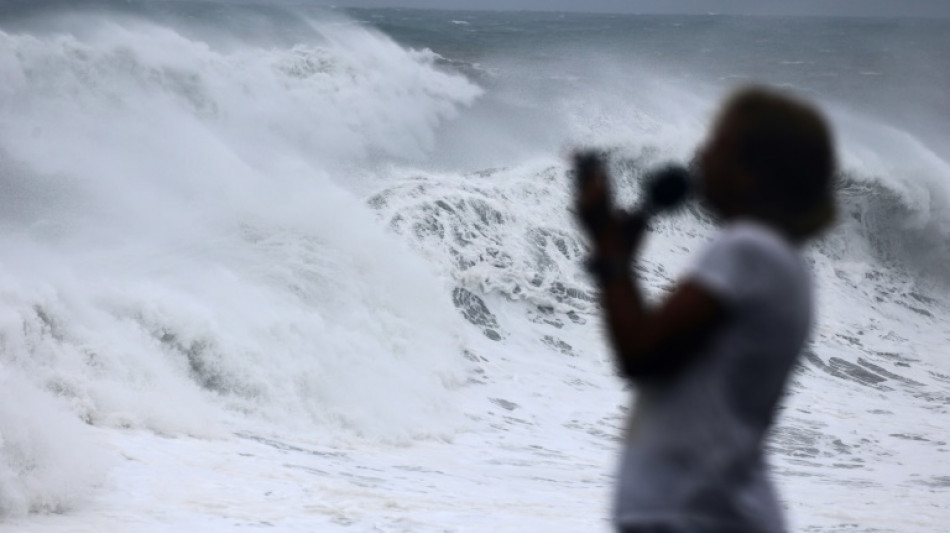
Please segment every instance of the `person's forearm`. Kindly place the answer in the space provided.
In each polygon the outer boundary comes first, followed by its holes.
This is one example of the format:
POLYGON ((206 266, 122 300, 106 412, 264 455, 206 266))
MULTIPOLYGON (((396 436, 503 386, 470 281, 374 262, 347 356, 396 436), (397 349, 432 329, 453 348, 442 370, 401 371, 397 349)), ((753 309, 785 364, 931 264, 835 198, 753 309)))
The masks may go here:
POLYGON ((604 284, 601 289, 601 300, 604 310, 608 332, 618 365, 625 374, 629 374, 629 367, 631 362, 638 357, 642 343, 638 342, 638 337, 642 334, 645 315, 645 309, 639 288, 629 275, 621 278, 617 278, 604 284))
POLYGON ((619 239, 607 237, 597 244, 597 256, 606 263, 612 265, 614 272, 600 280, 600 300, 604 310, 608 334, 620 370, 625 374, 629 374, 630 363, 637 358, 642 346, 640 339, 642 335, 647 312, 639 285, 629 272, 630 255, 624 252, 619 239))

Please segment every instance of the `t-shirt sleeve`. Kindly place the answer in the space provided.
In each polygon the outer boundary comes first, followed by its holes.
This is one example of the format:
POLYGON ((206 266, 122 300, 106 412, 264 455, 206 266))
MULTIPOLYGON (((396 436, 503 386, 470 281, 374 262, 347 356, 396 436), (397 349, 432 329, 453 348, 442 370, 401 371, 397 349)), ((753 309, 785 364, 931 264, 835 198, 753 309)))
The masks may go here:
POLYGON ((788 266, 791 256, 788 246, 777 235, 773 236, 763 232, 740 229, 734 229, 725 231, 702 252, 698 260, 688 274, 687 279, 707 289, 727 305, 734 306, 751 300, 780 284, 789 272, 788 266))

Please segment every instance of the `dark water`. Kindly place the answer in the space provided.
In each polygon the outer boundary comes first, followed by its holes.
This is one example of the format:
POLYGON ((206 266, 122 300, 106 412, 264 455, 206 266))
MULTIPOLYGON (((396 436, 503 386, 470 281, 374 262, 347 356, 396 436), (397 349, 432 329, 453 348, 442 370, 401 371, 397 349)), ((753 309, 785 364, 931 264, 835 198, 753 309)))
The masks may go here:
POLYGON ((99 11, 110 16, 123 13, 179 24, 189 21, 206 29, 209 22, 234 36, 288 43, 313 34, 302 18, 341 12, 373 26, 407 46, 431 49, 449 59, 487 64, 509 64, 514 57, 522 68, 566 69, 572 59, 605 58, 634 70, 646 66, 678 77, 726 84, 753 81, 793 86, 803 91, 833 98, 908 121, 943 122, 950 118, 950 106, 944 92, 950 84, 950 20, 861 18, 615 15, 599 14, 417 10, 405 9, 339 9, 259 2, 223 2, 144 0, 71 2, 64 0, 6 0, 0 7, 0 25, 25 24, 51 12, 99 11))
MULTIPOLYGON (((711 84, 722 87, 754 82, 784 86, 876 116, 899 127, 933 139, 932 145, 940 147, 950 134, 950 102, 945 93, 950 84, 950 21, 917 19, 825 18, 782 18, 711 16, 655 16, 463 12, 398 10, 350 10, 354 17, 373 25, 409 46, 430 48, 448 58, 506 67, 509 75, 543 72, 564 75, 583 74, 608 62, 634 85, 639 74, 660 74, 700 86, 711 84)), ((597 76, 586 76, 596 84, 597 76)))
POLYGON ((699 87, 725 88, 744 83, 765 83, 791 87, 803 93, 872 115, 927 140, 932 147, 950 145, 950 104, 945 88, 950 87, 950 20, 857 18, 784 18, 725 16, 649 16, 590 14, 482 12, 395 9, 331 9, 300 5, 274 5, 261 2, 95 1, 88 2, 8 0, 0 6, 0 27, 44 26, 56 30, 58 22, 49 13, 100 12, 113 17, 120 13, 174 25, 185 33, 190 26, 208 40, 210 27, 219 29, 222 36, 285 45, 312 38, 313 32, 305 19, 341 13, 373 26, 409 47, 431 49, 465 73, 465 64, 476 64, 507 80, 571 76, 578 79, 551 90, 578 90, 601 82, 604 68, 634 86, 643 75, 660 75, 699 87))

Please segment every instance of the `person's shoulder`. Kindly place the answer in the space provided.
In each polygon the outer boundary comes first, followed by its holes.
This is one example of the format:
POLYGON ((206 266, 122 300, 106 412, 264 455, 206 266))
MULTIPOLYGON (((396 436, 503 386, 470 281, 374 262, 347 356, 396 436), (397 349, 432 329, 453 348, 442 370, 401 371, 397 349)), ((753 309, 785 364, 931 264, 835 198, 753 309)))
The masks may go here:
POLYGON ((781 287, 799 289, 803 282, 807 283, 808 275, 804 260, 797 249, 775 230, 761 223, 754 221, 739 220, 729 222, 703 251, 689 273, 688 278, 717 296, 728 306, 738 305, 742 302, 760 301, 760 296, 774 294, 781 287))
POLYGON ((765 277, 770 279, 783 278, 787 280, 808 276, 806 263, 800 249, 793 244, 777 230, 763 223, 753 220, 736 220, 724 227, 712 245, 717 255, 730 256, 737 268, 749 276, 765 277))

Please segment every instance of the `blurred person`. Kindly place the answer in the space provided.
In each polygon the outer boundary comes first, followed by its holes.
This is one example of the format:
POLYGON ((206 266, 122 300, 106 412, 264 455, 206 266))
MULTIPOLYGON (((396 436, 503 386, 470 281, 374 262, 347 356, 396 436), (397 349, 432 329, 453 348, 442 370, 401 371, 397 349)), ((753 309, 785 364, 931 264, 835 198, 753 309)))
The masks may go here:
POLYGON ((807 103, 771 88, 751 87, 737 91, 725 103, 695 161, 700 200, 722 228, 670 294, 655 306, 645 303, 642 290, 629 270, 648 230, 647 217, 614 210, 606 167, 596 156, 578 156, 576 214, 593 247, 588 266, 598 285, 609 337, 621 375, 632 383, 637 397, 628 426, 619 472, 613 519, 619 533, 778 533, 787 531, 782 509, 769 476, 762 447, 796 360, 806 342, 812 322, 812 283, 801 247, 829 226, 835 214, 834 188, 835 160, 831 133, 820 113, 807 103))

